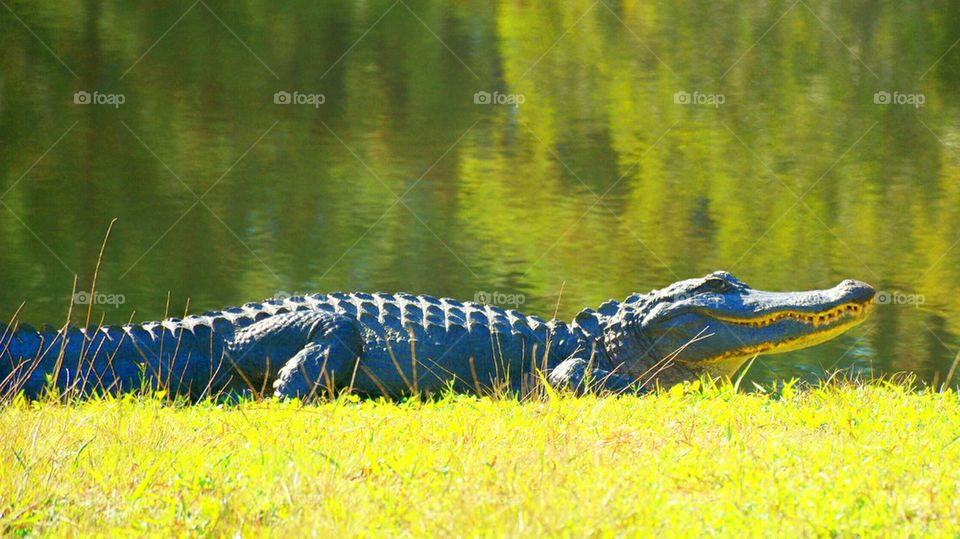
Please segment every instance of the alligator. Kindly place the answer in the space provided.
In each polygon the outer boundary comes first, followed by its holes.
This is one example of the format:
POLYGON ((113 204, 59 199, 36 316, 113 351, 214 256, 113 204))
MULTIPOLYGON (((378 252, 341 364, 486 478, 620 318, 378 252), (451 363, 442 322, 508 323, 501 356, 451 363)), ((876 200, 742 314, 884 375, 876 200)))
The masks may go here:
POLYGON ((189 397, 248 393, 303 399, 351 391, 362 395, 391 397, 448 390, 478 393, 498 388, 521 392, 525 380, 578 391, 625 392, 672 385, 704 376, 729 377, 751 357, 809 347, 834 337, 865 320, 874 303, 874 289, 862 282, 848 279, 829 289, 795 292, 757 291, 728 273, 721 271, 642 294, 581 311, 571 323, 545 319, 490 305, 401 293, 329 293, 275 299, 182 318, 127 325, 38 331, 26 325, 0 325, 0 388, 34 397, 54 388, 84 395, 161 389, 189 397))

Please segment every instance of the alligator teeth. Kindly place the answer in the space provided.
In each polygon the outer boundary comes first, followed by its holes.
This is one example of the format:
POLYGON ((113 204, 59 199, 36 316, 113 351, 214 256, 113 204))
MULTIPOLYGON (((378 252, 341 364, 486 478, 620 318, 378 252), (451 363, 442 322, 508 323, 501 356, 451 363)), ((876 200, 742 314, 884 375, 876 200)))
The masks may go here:
POLYGON ((817 326, 833 323, 840 318, 846 316, 859 316, 874 300, 870 300, 864 305, 851 303, 839 306, 828 311, 817 313, 805 313, 794 311, 790 311, 777 313, 766 318, 749 320, 727 319, 722 319, 735 324, 753 327, 764 327, 784 319, 794 320, 817 326))

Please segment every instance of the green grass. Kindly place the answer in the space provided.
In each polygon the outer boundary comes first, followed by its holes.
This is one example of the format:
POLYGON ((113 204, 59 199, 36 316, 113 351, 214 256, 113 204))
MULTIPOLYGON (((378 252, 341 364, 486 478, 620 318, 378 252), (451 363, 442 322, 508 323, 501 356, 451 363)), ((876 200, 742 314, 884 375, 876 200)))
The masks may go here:
POLYGON ((772 395, 736 392, 730 386, 700 390, 696 384, 654 396, 609 398, 553 396, 538 402, 451 396, 437 401, 400 403, 339 401, 308 406, 270 401, 228 406, 171 404, 163 399, 118 398, 69 404, 13 402, 0 407, 0 529, 4 535, 56 534, 253 535, 314 532, 317 536, 352 535, 683 535, 955 535, 960 533, 960 401, 956 392, 916 392, 904 385, 880 381, 867 384, 833 384, 800 392, 788 387, 772 395))

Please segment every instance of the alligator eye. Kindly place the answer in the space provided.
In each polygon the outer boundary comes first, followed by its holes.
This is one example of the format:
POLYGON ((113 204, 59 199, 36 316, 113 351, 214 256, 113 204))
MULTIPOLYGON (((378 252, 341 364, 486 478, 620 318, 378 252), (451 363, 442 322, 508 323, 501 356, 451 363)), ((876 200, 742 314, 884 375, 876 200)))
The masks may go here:
POLYGON ((709 291, 718 292, 722 293, 727 291, 731 288, 731 284, 727 281, 723 279, 715 277, 713 277, 706 279, 705 286, 709 291))

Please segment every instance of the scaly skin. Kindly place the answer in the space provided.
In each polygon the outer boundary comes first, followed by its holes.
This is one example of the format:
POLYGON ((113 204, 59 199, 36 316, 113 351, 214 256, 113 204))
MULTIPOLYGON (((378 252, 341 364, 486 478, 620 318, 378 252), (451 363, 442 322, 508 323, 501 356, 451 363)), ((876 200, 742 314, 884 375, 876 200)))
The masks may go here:
POLYGON ((160 388, 197 398, 205 395, 271 389, 280 397, 307 397, 348 388, 366 395, 398 396, 418 392, 437 392, 449 387, 462 392, 481 392, 495 387, 519 390, 524 380, 543 371, 552 385, 582 390, 623 391, 658 384, 667 385, 704 375, 731 375, 749 356, 812 345, 832 337, 864 320, 872 303, 873 289, 858 281, 845 281, 831 290, 781 293, 758 292, 723 271, 698 279, 690 279, 644 295, 636 293, 622 302, 608 301, 597 310, 585 309, 569 324, 476 303, 405 294, 336 293, 274 300, 181 319, 80 330, 38 332, 21 324, 15 331, 0 327, 0 390, 23 390, 28 397, 37 397, 51 378, 61 391, 72 389, 86 394, 160 388))

